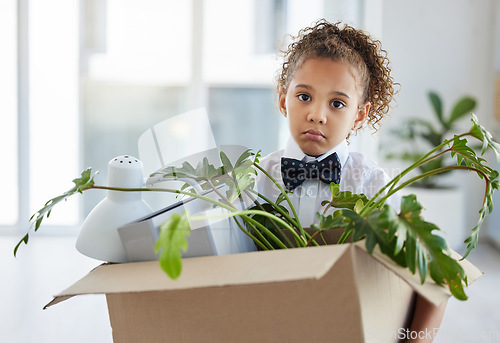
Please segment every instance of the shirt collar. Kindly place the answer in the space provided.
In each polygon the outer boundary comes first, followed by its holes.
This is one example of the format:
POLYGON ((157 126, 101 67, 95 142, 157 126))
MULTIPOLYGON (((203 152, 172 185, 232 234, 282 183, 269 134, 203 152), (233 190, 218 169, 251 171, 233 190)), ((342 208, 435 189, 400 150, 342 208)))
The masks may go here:
POLYGON ((291 158, 299 160, 303 160, 307 162, 310 162, 315 160, 320 161, 323 159, 336 152, 342 167, 347 161, 349 155, 349 151, 346 139, 344 140, 338 145, 329 151, 315 158, 307 155, 303 152, 293 138, 294 137, 289 137, 286 145, 284 151, 284 157, 291 158))

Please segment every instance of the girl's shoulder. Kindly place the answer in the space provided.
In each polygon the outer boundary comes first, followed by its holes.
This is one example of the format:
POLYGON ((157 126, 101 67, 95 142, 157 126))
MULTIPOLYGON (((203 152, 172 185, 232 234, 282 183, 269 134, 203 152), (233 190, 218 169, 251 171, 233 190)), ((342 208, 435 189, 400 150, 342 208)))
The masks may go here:
POLYGON ((346 167, 349 168, 360 168, 366 170, 382 170, 377 164, 363 154, 358 152, 350 152, 346 163, 346 167))
MULTIPOLYGON (((387 172, 370 159, 361 153, 351 152, 346 163, 346 168, 342 170, 341 182, 344 190, 349 190, 358 194, 362 193, 366 195, 370 198, 376 194, 380 189, 390 181, 390 178, 387 172)), ((386 203, 390 205, 394 208, 399 211, 400 198, 399 194, 395 194, 389 198, 386 203)))
POLYGON ((279 163, 281 163, 281 158, 283 157, 284 153, 284 149, 282 149, 273 152, 259 159, 259 165, 263 167, 264 169, 268 169, 270 167, 279 163))
POLYGON ((388 176, 384 169, 379 166, 369 158, 361 153, 355 152, 350 152, 349 156, 346 163, 345 168, 342 169, 342 173, 346 179, 351 179, 355 182, 370 183, 374 182, 378 184, 382 184, 390 180, 389 179, 388 176))

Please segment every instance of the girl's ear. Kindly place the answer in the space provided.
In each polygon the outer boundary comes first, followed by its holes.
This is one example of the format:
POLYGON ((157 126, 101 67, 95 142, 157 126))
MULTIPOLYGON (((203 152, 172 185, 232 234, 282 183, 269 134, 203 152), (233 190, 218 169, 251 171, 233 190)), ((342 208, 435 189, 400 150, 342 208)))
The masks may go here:
POLYGON ((285 116, 283 117, 287 117, 286 102, 286 94, 285 94, 282 92, 280 92, 279 95, 279 108, 280 112, 285 116))
POLYGON ((358 112, 353 124, 353 130, 356 130, 362 127, 362 126, 367 119, 369 111, 371 105, 370 102, 368 102, 363 105, 362 105, 358 108, 358 112))

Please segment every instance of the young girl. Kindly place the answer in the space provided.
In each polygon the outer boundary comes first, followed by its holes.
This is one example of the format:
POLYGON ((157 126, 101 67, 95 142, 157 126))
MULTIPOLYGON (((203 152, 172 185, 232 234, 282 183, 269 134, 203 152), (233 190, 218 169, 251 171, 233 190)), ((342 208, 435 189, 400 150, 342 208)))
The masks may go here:
MULTIPOLYGON (((272 175, 282 186, 291 191, 289 195, 303 227, 309 227, 316 219, 316 213, 321 211, 321 201, 330 199, 330 182, 340 184, 340 190, 366 194, 370 199, 389 179, 385 172, 361 154, 349 151, 347 139, 366 125, 377 131, 380 121, 387 113, 395 92, 393 79, 390 74, 389 61, 379 41, 374 40, 361 31, 346 25, 332 24, 322 20, 312 27, 303 29, 285 52, 283 65, 277 79, 277 87, 280 111, 288 121, 290 137, 284 149, 272 153, 261 159, 260 165, 272 175)), ((411 329, 417 331, 439 327, 445 305, 436 308, 423 298, 417 297, 416 308, 411 329)), ((270 199, 276 199, 280 191, 264 174, 257 177, 257 190, 270 199)), ((388 204, 399 210, 399 197, 392 197, 388 204)))
MULTIPOLYGON (((348 26, 342 27, 321 20, 314 27, 303 29, 285 53, 283 66, 278 76, 277 83, 280 111, 288 120, 291 135, 284 150, 277 151, 261 159, 261 166, 293 193, 290 196, 302 225, 308 228, 316 219, 316 212, 320 211, 322 201, 330 199, 330 182, 340 183, 340 190, 372 196, 390 180, 384 171, 359 153, 349 152, 347 138, 366 124, 376 130, 382 117, 387 113, 394 94, 393 80, 390 74, 389 62, 378 41, 373 41, 365 33, 348 26), (317 168, 316 172, 310 168, 317 168)), ((259 177, 257 184, 260 192, 272 199, 279 195, 279 189, 266 177, 259 177)), ((390 205, 399 208, 399 199, 390 199, 390 205)))

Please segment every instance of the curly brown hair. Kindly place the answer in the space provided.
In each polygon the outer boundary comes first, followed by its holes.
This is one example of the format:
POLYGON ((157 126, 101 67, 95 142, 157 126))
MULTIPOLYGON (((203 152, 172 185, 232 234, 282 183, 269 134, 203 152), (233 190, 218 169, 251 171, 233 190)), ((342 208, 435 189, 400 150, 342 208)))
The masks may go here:
POLYGON ((324 19, 317 21, 314 26, 305 28, 299 31, 298 36, 292 37, 293 41, 283 53, 284 61, 282 67, 277 76, 277 88, 278 94, 286 94, 289 85, 296 71, 307 59, 316 57, 329 58, 335 61, 346 63, 352 66, 358 73, 362 93, 361 97, 362 103, 370 102, 371 106, 367 116, 367 122, 376 132, 379 128, 381 119, 390 109, 390 104, 395 94, 395 84, 390 74, 391 70, 387 52, 382 49, 381 42, 372 38, 367 34, 360 30, 347 25, 342 25, 338 23, 330 23, 324 19))

